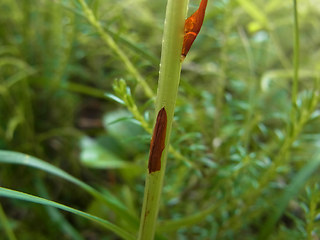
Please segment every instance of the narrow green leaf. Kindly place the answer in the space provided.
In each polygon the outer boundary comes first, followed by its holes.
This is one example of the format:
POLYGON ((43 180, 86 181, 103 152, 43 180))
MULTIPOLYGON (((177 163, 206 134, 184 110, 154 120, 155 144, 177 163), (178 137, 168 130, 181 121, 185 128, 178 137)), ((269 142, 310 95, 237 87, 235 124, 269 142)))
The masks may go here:
POLYGON ((122 105, 124 105, 124 101, 118 97, 113 94, 109 93, 105 93, 104 96, 122 105))
POLYGON ((87 184, 74 177, 62 170, 46 162, 31 156, 24 154, 10 151, 0 150, 0 163, 4 163, 24 165, 42 170, 49 173, 64 179, 75 184, 96 198, 102 201, 111 209, 116 213, 124 220, 131 224, 133 230, 138 228, 139 221, 137 217, 132 215, 119 201, 116 203, 108 198, 87 184))
POLYGON ((21 200, 35 203, 43 205, 57 208, 74 214, 95 222, 99 224, 105 228, 113 232, 124 239, 130 240, 134 240, 135 238, 128 233, 128 232, 106 220, 102 219, 98 217, 81 211, 64 205, 59 203, 35 196, 21 192, 1 187, 0 188, 0 197, 4 197, 8 198, 17 199, 21 200))

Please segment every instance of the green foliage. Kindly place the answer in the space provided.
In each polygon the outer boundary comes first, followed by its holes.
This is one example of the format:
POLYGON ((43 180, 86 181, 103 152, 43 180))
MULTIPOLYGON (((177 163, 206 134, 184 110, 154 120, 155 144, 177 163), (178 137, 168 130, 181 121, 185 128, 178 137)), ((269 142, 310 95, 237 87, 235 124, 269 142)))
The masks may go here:
MULTIPOLYGON (((139 215, 141 210, 149 144, 154 120, 154 104, 159 68, 162 33, 166 1, 128 0, 121 1, 77 0, 50 1, 32 0, 1 0, 0 5, 0 150, 0 203, 0 231, 5 240, 26 239, 118 239, 119 234, 130 240, 137 236, 139 215), (50 208, 15 200, 16 198, 51 206, 50 208), (102 225, 93 224, 78 215, 100 222, 102 225), (56 207, 75 213, 59 212, 56 207)), ((315 0, 298 1, 296 19, 293 1, 251 1, 247 0, 229 1, 216 0, 209 1, 204 25, 182 66, 181 80, 175 113, 156 238, 161 239, 317 239, 320 235, 319 208, 319 162, 320 116, 319 112, 320 50, 320 8, 315 0)), ((197 7, 199 0, 189 0, 189 13, 197 7)))
POLYGON ((0 187, 0 196, 14 199, 18 199, 31 202, 49 206, 61 209, 75 214, 83 217, 100 224, 107 229, 112 231, 123 238, 124 239, 130 240, 135 239, 134 237, 124 231, 113 224, 105 220, 80 211, 64 205, 51 201, 38 197, 27 194, 20 192, 0 187))

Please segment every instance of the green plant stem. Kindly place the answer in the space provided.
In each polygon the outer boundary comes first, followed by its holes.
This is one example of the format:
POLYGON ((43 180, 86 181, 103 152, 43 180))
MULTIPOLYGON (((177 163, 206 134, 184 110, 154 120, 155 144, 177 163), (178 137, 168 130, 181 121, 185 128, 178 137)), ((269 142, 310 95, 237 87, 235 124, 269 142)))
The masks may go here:
MULTIPOLYGON (((116 38, 118 43, 119 42, 121 43, 125 46, 126 46, 135 52, 139 54, 145 59, 146 59, 151 62, 149 63, 157 64, 158 62, 158 58, 150 52, 146 51, 147 50, 140 47, 140 46, 118 34, 109 29, 110 28, 103 27, 104 31, 106 31, 112 38, 116 38)), ((60 5, 66 9, 67 10, 84 18, 86 18, 86 16, 81 12, 72 7, 65 3, 58 1, 55 2, 55 3, 60 5)))
POLYGON ((88 6, 84 0, 78 0, 82 7, 85 15, 90 24, 93 26, 100 35, 105 43, 115 52, 125 65, 130 74, 131 74, 142 87, 145 93, 149 98, 153 98, 154 94, 152 90, 146 81, 141 75, 139 72, 127 56, 121 49, 110 35, 105 31, 101 25, 97 20, 92 11, 88 6))
POLYGON ((296 0, 293 0, 293 17, 294 21, 293 32, 294 45, 293 52, 293 79, 291 93, 291 97, 292 107, 291 112, 290 121, 287 128, 288 134, 293 134, 294 123, 296 122, 298 109, 297 102, 298 89, 299 69, 299 47, 300 49, 299 42, 299 30, 298 21, 297 4, 296 0))
POLYGON ((156 114, 164 107, 167 114, 167 123, 165 145, 161 158, 161 170, 147 174, 144 198, 141 217, 138 240, 152 240, 154 237, 162 187, 166 164, 168 150, 169 148, 169 140, 171 131, 175 105, 180 78, 181 66, 180 58, 182 46, 184 21, 186 16, 186 12, 188 0, 168 0, 167 5, 162 48, 162 52, 160 68, 158 88, 156 103, 156 114))
POLYGON ((293 73, 292 98, 291 123, 288 124, 288 136, 285 141, 278 155, 272 164, 272 165, 268 170, 260 182, 260 186, 265 186, 274 174, 277 168, 278 167, 288 159, 288 151, 302 130, 303 127, 310 117, 316 106, 319 99, 315 96, 313 97, 311 105, 307 112, 298 119, 297 118, 297 98, 298 92, 299 70, 299 28, 298 23, 297 4, 296 0, 293 0, 293 5, 294 17, 293 15, 294 23, 294 29, 293 33, 294 43, 294 48, 293 53, 294 51, 293 64, 293 73))
POLYGON ((299 34, 298 15, 297 6, 297 1, 295 0, 293 0, 294 20, 294 29, 293 33, 294 41, 294 53, 293 62, 294 72, 292 90, 292 102, 293 106, 296 106, 297 95, 298 91, 298 87, 299 69, 299 51, 300 47, 299 34))

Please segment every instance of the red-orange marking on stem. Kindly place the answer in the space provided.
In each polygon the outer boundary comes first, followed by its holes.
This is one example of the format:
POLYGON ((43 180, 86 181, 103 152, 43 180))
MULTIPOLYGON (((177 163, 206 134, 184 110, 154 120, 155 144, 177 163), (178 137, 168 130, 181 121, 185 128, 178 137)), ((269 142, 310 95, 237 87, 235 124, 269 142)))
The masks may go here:
POLYGON ((155 126, 154 128, 153 135, 151 140, 148 167, 149 173, 155 172, 160 170, 161 168, 161 159, 162 153, 165 147, 166 130, 167 126, 167 116, 165 108, 163 107, 158 113, 155 126))
POLYGON ((186 19, 184 27, 184 33, 185 33, 184 37, 182 50, 181 55, 181 61, 183 61, 190 49, 200 30, 202 26, 205 14, 205 12, 207 5, 207 0, 201 0, 201 2, 197 11, 193 13, 190 17, 186 19))

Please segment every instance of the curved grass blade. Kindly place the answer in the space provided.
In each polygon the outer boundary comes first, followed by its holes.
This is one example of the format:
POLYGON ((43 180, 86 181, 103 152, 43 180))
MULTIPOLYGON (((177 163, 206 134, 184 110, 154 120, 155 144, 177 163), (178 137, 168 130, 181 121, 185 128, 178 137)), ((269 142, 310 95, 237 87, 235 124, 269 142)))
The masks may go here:
POLYGON ((93 215, 81 211, 50 200, 49 200, 35 196, 21 192, 1 187, 0 188, 0 197, 4 197, 13 199, 17 199, 30 202, 39 204, 56 208, 69 212, 95 222, 107 229, 113 232, 124 239, 129 240, 134 240, 135 238, 130 234, 121 228, 116 225, 115 225, 108 221, 93 215))
POLYGON ((118 201, 116 202, 105 196, 87 184, 74 177, 62 170, 46 162, 31 156, 24 154, 10 151, 0 150, 0 163, 16 164, 20 165, 24 165, 42 170, 64 179, 75 184, 84 190, 97 199, 103 202, 111 209, 120 217, 128 222, 132 228, 135 232, 138 228, 139 221, 137 217, 132 215, 127 208, 118 201))

